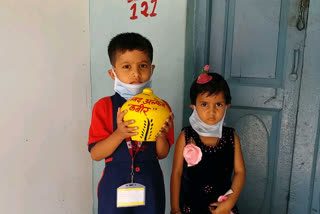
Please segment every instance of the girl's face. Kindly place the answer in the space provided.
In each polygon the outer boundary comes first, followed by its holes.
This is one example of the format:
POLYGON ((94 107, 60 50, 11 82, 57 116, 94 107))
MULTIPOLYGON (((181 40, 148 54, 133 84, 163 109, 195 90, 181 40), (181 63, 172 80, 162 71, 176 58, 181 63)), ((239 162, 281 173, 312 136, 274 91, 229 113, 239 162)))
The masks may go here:
MULTIPOLYGON (((123 53, 117 53, 116 60, 114 68, 114 70, 119 80, 123 82, 123 83, 132 84, 139 84, 145 82, 149 80, 153 72, 155 66, 151 64, 150 60, 148 56, 145 52, 137 50, 132 50, 134 51, 126 51, 123 53)), ((113 76, 112 69, 108 71, 112 79, 115 79, 114 74, 113 76)))
MULTIPOLYGON (((197 98, 196 99, 196 105, 197 112, 199 116, 202 121, 209 125, 213 125, 219 122, 223 117, 226 109, 229 108, 230 104, 226 105, 225 100, 224 93, 222 92, 217 93, 219 94, 213 94, 209 96, 208 97, 209 93, 205 92, 205 93, 198 94, 197 98)), ((194 110, 193 106, 190 107, 194 110)))

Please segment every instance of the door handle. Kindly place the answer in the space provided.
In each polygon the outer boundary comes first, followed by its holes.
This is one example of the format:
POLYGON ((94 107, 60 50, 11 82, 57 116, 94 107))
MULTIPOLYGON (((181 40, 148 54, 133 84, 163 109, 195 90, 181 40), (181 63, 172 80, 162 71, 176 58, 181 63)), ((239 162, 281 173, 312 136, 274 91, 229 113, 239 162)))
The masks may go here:
POLYGON ((300 59, 301 52, 300 49, 294 49, 294 53, 293 64, 291 73, 289 77, 291 81, 296 81, 298 78, 298 70, 300 59))
POLYGON ((305 29, 306 27, 307 22, 306 19, 307 17, 306 13, 309 7, 309 0, 300 0, 299 12, 297 21, 296 26, 299 31, 301 31, 305 29))

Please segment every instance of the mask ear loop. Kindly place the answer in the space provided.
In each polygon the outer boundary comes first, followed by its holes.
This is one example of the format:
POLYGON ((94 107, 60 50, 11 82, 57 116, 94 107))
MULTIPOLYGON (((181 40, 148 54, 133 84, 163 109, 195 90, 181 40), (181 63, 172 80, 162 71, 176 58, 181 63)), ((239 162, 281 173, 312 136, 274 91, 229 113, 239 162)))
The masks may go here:
POLYGON ((152 81, 153 73, 152 65, 151 64, 150 73, 151 73, 150 78, 146 81, 152 81))
POLYGON ((113 75, 117 78, 117 76, 115 72, 113 67, 112 66, 112 71, 113 75))

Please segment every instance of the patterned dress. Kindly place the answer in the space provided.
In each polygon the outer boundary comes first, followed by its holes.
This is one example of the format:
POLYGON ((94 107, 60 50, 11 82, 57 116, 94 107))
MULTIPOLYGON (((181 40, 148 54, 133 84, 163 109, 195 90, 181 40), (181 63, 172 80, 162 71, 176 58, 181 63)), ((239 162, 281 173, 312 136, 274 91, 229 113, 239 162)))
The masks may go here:
MULTIPOLYGON (((200 139, 199 135, 190 126, 185 128, 184 128, 186 144, 190 143, 192 141, 202 150, 202 159, 197 165, 188 167, 186 161, 184 160, 183 172, 181 180, 180 202, 180 206, 183 213, 204 214, 210 214, 209 208, 209 204, 217 202, 218 197, 225 194, 230 189, 232 184, 231 179, 234 167, 234 128, 223 127, 222 137, 215 146, 209 146, 204 144, 200 139)), ((236 214, 240 213, 239 212, 236 205, 232 210, 236 214)))

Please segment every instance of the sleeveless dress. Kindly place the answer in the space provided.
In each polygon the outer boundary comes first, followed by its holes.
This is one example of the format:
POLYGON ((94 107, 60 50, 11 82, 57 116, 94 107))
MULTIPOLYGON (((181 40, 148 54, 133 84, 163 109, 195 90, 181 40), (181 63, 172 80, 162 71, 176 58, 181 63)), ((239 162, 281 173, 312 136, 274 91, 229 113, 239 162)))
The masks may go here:
MULTIPOLYGON (((184 159, 183 171, 181 179, 180 206, 183 213, 204 214, 210 214, 209 208, 209 204, 217 202, 219 196, 223 195, 230 189, 232 184, 231 179, 234 167, 234 128, 223 127, 222 136, 215 146, 209 146, 204 144, 200 139, 199 135, 190 126, 184 128, 186 145, 192 141, 202 150, 202 159, 197 165, 189 167, 184 159)), ((236 214, 240 214, 236 206, 231 210, 236 214)))

